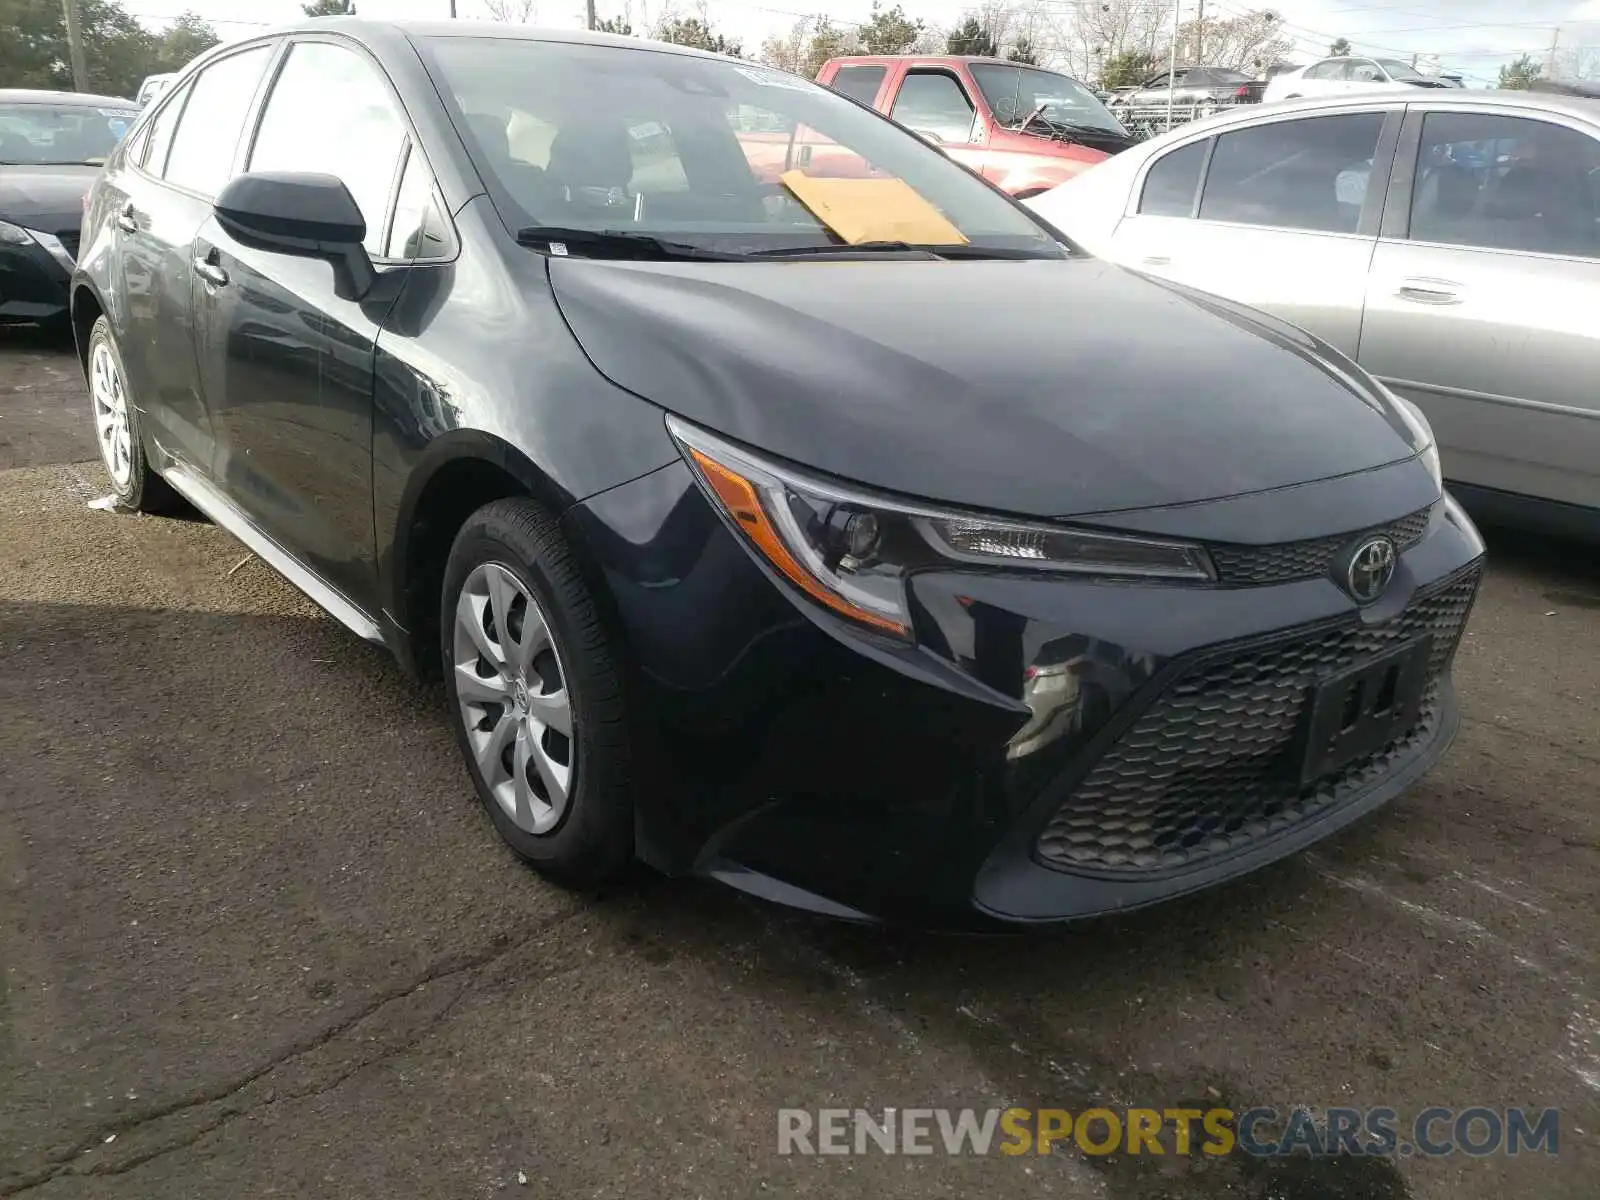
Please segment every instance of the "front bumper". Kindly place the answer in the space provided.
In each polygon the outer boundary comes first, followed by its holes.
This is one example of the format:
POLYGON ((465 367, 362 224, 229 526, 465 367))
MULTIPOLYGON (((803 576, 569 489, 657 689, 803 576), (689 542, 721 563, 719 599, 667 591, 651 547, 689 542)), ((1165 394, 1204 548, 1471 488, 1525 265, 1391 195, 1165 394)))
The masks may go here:
POLYGON ((32 240, 25 245, 0 240, 0 324, 45 323, 66 317, 69 310, 69 288, 72 271, 71 250, 55 235, 29 230, 32 240))
MULTIPOLYGON (((702 874, 776 901, 843 917, 965 927, 1075 919, 1154 903, 1247 872, 1323 837, 1400 793, 1444 753, 1459 723, 1449 669, 1481 575, 1483 545, 1467 517, 1447 498, 1417 520, 1385 596, 1362 610, 1326 575, 1236 586, 1164 586, 952 570, 913 577, 916 647, 886 644, 791 595, 759 568, 706 504, 685 468, 676 464, 588 501, 566 515, 569 534, 586 552, 640 668, 640 693, 661 735, 652 783, 640 800, 637 841, 644 858, 668 872, 702 874), (1422 635, 1432 637, 1425 694, 1413 728, 1336 778, 1304 787, 1290 769, 1314 684, 1422 635)), ((1284 575, 1275 551, 1249 560, 1284 575)), ((1321 506, 1316 490, 1279 502, 1321 506)), ((1203 517, 1213 530, 1228 522, 1214 510, 1203 517)))

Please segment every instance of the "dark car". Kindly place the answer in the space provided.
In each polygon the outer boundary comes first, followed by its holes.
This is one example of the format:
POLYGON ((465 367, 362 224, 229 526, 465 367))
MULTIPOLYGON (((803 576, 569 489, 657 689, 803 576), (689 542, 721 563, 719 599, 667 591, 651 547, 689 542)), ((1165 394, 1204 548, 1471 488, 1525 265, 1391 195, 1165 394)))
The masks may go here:
POLYGON ((124 506, 151 510, 183 495, 353 630, 424 675, 439 675, 476 793, 506 843, 553 878, 581 887, 615 876, 633 858, 827 913, 955 923, 1062 919, 1147 903, 1235 875, 1310 843, 1397 794, 1438 758, 1458 726, 1450 664, 1480 579, 1482 543, 1441 485, 1428 427, 1345 358, 1286 324, 1094 260, 923 140, 829 89, 752 64, 618 37, 330 18, 214 50, 153 104, 93 190, 72 307, 107 465, 124 506), (771 182, 760 170, 771 129, 805 130, 805 146, 771 182))
POLYGON ((1116 102, 1118 106, 1143 107, 1173 103, 1186 106, 1259 103, 1266 85, 1266 80, 1256 80, 1240 71, 1229 68, 1209 66, 1179 67, 1175 72, 1163 71, 1147 79, 1137 87, 1120 91, 1116 102))
POLYGON ((124 99, 84 94, 0 88, 0 324, 64 322, 68 309, 68 286, 75 263, 85 195, 104 160, 139 115, 138 106, 124 99))

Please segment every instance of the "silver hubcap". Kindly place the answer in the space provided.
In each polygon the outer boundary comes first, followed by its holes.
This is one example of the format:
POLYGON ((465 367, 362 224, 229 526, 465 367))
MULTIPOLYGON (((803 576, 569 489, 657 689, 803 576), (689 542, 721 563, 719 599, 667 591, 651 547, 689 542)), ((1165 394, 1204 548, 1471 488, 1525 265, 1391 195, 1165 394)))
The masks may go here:
POLYGON ((476 566, 465 582, 456 607, 452 668, 461 717, 480 771, 497 803, 518 828, 537 835, 555 828, 567 809, 576 757, 570 700, 563 668, 547 620, 535 599, 508 569, 492 562, 476 566))
POLYGON ((114 358, 108 345, 102 341, 96 343, 91 354, 90 389, 98 441, 103 460, 117 487, 122 490, 128 486, 132 475, 131 438, 125 388, 114 358))

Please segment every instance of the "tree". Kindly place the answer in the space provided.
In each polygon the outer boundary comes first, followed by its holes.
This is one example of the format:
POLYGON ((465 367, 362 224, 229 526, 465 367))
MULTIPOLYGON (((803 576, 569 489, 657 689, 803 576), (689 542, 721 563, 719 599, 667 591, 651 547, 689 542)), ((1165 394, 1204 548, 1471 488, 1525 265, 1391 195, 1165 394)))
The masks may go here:
POLYGON ((1156 65, 1167 63, 1170 43, 1170 6, 1141 0, 1102 0, 1075 5, 1058 41, 1058 53, 1065 59, 1069 73, 1083 79, 1104 78, 1107 68, 1119 63, 1142 62, 1136 78, 1126 82, 1142 82, 1156 65))
POLYGON ((1542 63, 1525 53, 1511 62, 1503 65, 1499 69, 1498 88, 1508 90, 1527 90, 1533 81, 1542 74, 1542 63))
POLYGON ((1350 41, 1344 37, 1339 37, 1329 46, 1328 55, 1332 57, 1342 57, 1351 55, 1352 49, 1350 41))
MULTIPOLYGON (((132 97, 145 76, 164 70, 160 49, 164 37, 153 34, 117 4, 108 0, 76 0, 88 74, 87 87, 99 93, 132 97)), ((63 8, 59 0, 0 0, 0 78, 7 86, 71 90, 75 87, 71 74, 63 8)), ((186 25, 186 31, 202 23, 195 19, 186 25)))
POLYGON ((485 6, 491 18, 504 23, 520 24, 528 23, 534 12, 535 0, 484 0, 485 6))
POLYGON ((946 44, 946 54, 988 57, 998 57, 998 48, 993 39, 975 15, 968 15, 962 23, 948 34, 946 44))
POLYGON ((800 65, 800 73, 808 78, 815 79, 823 64, 831 59, 859 52, 860 47, 853 32, 835 26, 826 18, 819 18, 814 33, 807 44, 804 57, 800 65))
POLYGON ((1099 88, 1110 91, 1120 87, 1132 87, 1141 84, 1152 75, 1157 68, 1155 56, 1144 51, 1128 50, 1106 60, 1102 66, 1098 79, 1099 88))
POLYGON ((1029 65, 1038 65, 1038 59, 1034 50, 1032 40, 1026 36, 1018 38, 1006 55, 1008 61, 1029 65))
POLYGON ((220 39, 210 24, 192 12, 184 12, 154 41, 153 56, 148 74, 175 72, 218 43, 220 39))
POLYGON ((301 6, 306 17, 338 16, 342 15, 351 16, 356 15, 356 8, 352 0, 314 0, 301 6))
POLYGON ((771 35, 763 41, 757 56, 760 62, 775 69, 801 75, 804 69, 809 38, 813 22, 809 17, 795 22, 787 33, 771 35))
POLYGON ((901 5, 897 3, 893 8, 885 10, 874 0, 871 17, 860 29, 858 35, 860 47, 864 53, 876 55, 896 55, 909 52, 923 33, 924 22, 907 17, 901 5))
POLYGON ((630 21, 624 16, 599 19, 594 27, 597 31, 632 37, 634 31, 630 21))
POLYGON ((742 57, 742 44, 712 30, 707 20, 703 17, 672 17, 661 22, 653 35, 658 40, 701 49, 735 57, 742 57))
POLYGON ((1272 11, 1255 11, 1233 18, 1186 22, 1179 30, 1177 59, 1181 63, 1198 63, 1203 54, 1204 64, 1249 73, 1260 72, 1293 49, 1293 39, 1283 36, 1280 18, 1272 11))

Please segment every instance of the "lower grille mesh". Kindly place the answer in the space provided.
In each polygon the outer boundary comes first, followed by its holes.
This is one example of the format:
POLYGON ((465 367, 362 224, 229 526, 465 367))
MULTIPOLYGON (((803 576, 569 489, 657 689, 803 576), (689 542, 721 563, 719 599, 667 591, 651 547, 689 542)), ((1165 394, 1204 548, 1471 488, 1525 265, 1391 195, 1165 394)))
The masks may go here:
POLYGON ((1165 872, 1198 864, 1277 833, 1360 794, 1432 737, 1439 719, 1439 685, 1454 652, 1479 583, 1482 567, 1475 565, 1415 599, 1392 621, 1369 627, 1354 619, 1202 661, 1174 680, 1099 761, 1052 818, 1037 841, 1038 856, 1048 865, 1117 873, 1165 872), (1308 788, 1300 787, 1298 753, 1302 718, 1312 687, 1323 679, 1422 636, 1432 636, 1428 688, 1417 724, 1377 753, 1308 788))

